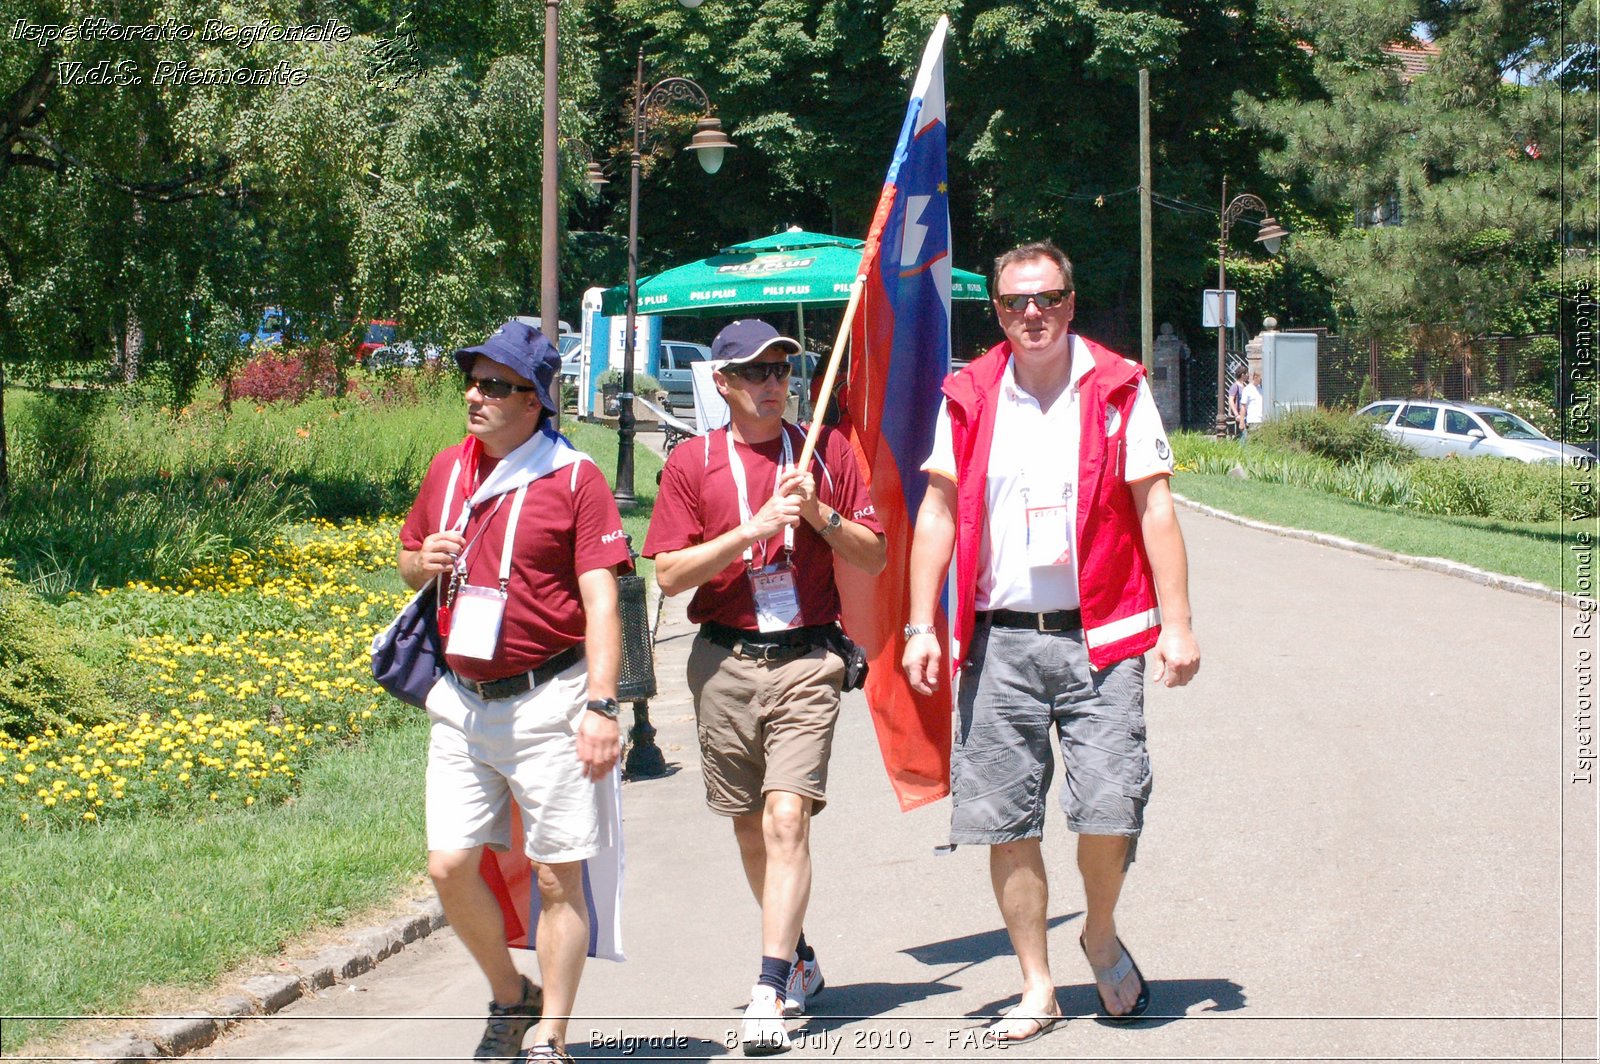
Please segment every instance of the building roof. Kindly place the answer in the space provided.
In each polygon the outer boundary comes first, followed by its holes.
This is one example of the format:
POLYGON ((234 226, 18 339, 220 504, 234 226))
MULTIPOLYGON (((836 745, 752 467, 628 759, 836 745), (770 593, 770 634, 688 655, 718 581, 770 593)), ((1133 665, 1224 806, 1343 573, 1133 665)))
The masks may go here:
POLYGON ((1440 47, 1431 41, 1421 40, 1392 43, 1381 46, 1384 53, 1398 60, 1401 67, 1401 79, 1408 82, 1420 75, 1428 72, 1440 53, 1440 47))

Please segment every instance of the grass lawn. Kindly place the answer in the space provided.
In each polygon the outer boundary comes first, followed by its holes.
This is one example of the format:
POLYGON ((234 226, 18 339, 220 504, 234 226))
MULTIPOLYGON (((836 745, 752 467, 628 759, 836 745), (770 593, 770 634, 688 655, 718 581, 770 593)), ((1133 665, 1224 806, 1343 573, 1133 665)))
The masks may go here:
POLYGON ((1243 480, 1221 475, 1180 473, 1173 480, 1174 491, 1190 499, 1237 515, 1279 525, 1335 535, 1404 554, 1445 558, 1493 572, 1528 579, 1556 589, 1576 587, 1577 552, 1569 548, 1581 528, 1595 534, 1595 522, 1565 525, 1558 521, 1524 524, 1482 518, 1422 516, 1356 503, 1321 492, 1279 484, 1243 480))
MULTIPOLYGON (((135 1013, 151 988, 203 988, 250 958, 273 955, 299 936, 359 919, 417 883, 426 870, 422 817, 427 721, 377 692, 362 666, 366 641, 391 607, 359 607, 362 593, 398 591, 389 522, 379 545, 345 547, 327 525, 278 527, 290 543, 315 542, 299 584, 253 570, 263 559, 249 555, 218 563, 217 590, 158 594, 152 589, 117 588, 77 598, 60 609, 75 624, 134 636, 157 630, 169 639, 154 648, 163 677, 151 691, 153 716, 199 726, 197 711, 278 721, 337 709, 339 739, 325 742, 297 773, 287 801, 268 797, 249 808, 213 806, 184 765, 150 762, 173 799, 163 808, 73 824, 47 820, 36 808, 29 823, 0 817, 0 909, 6 914, 0 945, 0 1054, 14 1055, 20 1046, 74 1036, 65 1016, 135 1013), (272 650, 286 661, 298 651, 327 667, 308 678, 309 706, 287 699, 260 654, 300 626, 344 633, 336 647, 272 650), (385 702, 354 739, 341 699, 385 702), (363 569, 364 550, 377 560, 363 569)), ((642 546, 662 460, 641 444, 635 453, 637 506, 623 518, 635 548, 642 546)), ((460 438, 459 413, 429 415, 437 424, 390 471, 415 488, 434 446, 460 438)), ((563 428, 611 480, 616 468, 616 433, 603 427, 568 423, 563 428)), ((44 776, 74 769, 45 759, 53 754, 15 758, 6 771, 40 773, 20 797, 30 801, 44 776)))
MULTIPOLYGON (((91 828, 47 831, 0 827, 0 892, 7 925, 0 942, 0 1002, 11 1017, 124 1012, 151 985, 203 988, 246 959, 275 953, 293 936, 335 925, 389 900, 424 873, 423 778, 427 727, 420 710, 416 720, 322 755, 305 773, 300 794, 283 805, 186 818, 146 817, 91 828)), ((11 1056, 25 1040, 72 1034, 60 1019, 6 1019, 0 1049, 11 1056)))

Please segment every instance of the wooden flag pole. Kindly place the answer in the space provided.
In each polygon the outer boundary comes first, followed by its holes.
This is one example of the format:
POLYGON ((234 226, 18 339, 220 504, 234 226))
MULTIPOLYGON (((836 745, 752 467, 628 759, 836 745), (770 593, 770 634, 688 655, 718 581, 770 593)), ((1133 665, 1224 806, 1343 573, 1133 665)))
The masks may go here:
POLYGON ((823 427, 823 417, 834 388, 843 351, 853 325, 853 320, 863 293, 866 274, 860 273, 852 284, 847 304, 825 372, 820 392, 821 401, 813 411, 813 417, 796 468, 808 469, 823 427))

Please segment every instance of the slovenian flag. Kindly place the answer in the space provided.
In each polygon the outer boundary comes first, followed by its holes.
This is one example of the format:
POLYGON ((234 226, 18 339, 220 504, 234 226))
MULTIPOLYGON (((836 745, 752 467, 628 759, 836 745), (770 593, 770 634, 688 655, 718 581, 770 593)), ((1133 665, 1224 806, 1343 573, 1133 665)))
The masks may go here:
MULTIPOLYGON (((909 604, 909 557, 915 520, 927 483, 920 467, 931 449, 942 382, 950 367, 951 260, 947 184, 943 48, 949 20, 941 16, 926 46, 902 129, 863 251, 864 291, 852 329, 852 355, 846 395, 847 428, 869 479, 876 513, 887 535, 888 565, 875 580, 863 580, 858 572, 838 581, 847 631, 864 649, 871 664, 865 689, 885 765, 903 811, 948 795, 951 734, 950 683, 926 698, 912 691, 899 665, 909 604)), ((940 642, 948 646, 945 619, 938 619, 940 642)))
MULTIPOLYGON (((584 901, 590 926, 586 956, 616 961, 625 961, 622 937, 622 887, 624 859, 621 818, 621 765, 595 784, 600 828, 599 853, 582 862, 584 901)), ((509 798, 512 846, 508 852, 498 853, 485 846, 478 871, 494 895, 502 913, 508 947, 534 950, 541 902, 531 862, 523 850, 524 829, 516 800, 509 798)))

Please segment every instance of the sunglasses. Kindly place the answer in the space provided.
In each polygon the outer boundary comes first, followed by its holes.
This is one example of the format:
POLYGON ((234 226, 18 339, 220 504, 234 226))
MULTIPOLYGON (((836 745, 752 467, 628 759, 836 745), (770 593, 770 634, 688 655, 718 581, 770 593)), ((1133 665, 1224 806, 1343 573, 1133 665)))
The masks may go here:
POLYGON ((1005 310, 1012 313, 1022 313, 1031 301, 1041 312, 1053 309, 1062 303, 1070 293, 1062 288, 1031 293, 999 295, 995 300, 1005 310))
POLYGON ((515 392, 537 392, 537 387, 517 384, 501 379, 492 377, 482 378, 468 375, 465 379, 465 389, 469 391, 475 387, 485 398, 497 400, 505 399, 515 392))
POLYGON ((793 367, 786 361, 757 363, 725 367, 723 373, 740 377, 749 382, 758 384, 772 379, 787 380, 791 374, 793 367))

